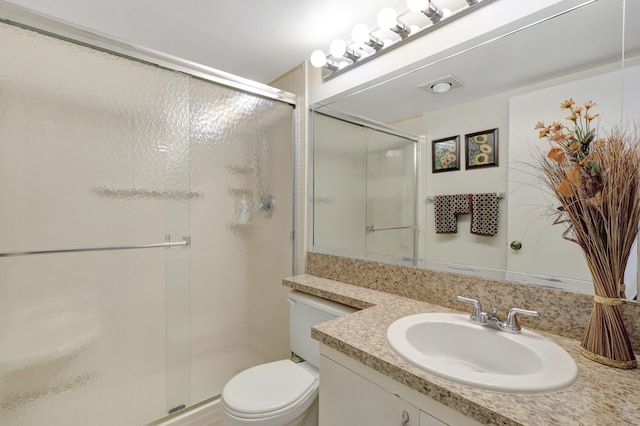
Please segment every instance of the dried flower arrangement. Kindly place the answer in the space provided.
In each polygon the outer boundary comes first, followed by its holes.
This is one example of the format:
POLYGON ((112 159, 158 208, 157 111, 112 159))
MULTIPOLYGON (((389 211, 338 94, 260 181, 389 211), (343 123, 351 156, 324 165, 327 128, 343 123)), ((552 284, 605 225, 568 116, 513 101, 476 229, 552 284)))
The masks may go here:
POLYGON ((552 146, 549 152, 540 154, 539 165, 539 174, 545 184, 555 195, 560 203, 559 215, 553 223, 566 225, 563 237, 578 244, 583 250, 593 281, 595 294, 593 311, 582 341, 581 351, 584 356, 595 361, 620 368, 636 368, 637 364, 620 312, 620 296, 624 297, 623 279, 631 248, 637 235, 640 216, 640 138, 637 131, 630 132, 618 127, 600 139, 591 123, 600 115, 591 113, 596 104, 590 101, 578 106, 572 98, 561 103, 561 109, 569 111, 569 128, 557 121, 546 127, 542 121, 536 125, 540 138, 546 138, 552 146))

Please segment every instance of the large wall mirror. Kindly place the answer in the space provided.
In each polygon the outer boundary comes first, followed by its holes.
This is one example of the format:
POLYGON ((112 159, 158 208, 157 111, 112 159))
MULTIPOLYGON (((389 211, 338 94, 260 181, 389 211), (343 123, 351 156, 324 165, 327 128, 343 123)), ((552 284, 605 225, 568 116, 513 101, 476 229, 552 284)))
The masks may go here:
MULTIPOLYGON (((598 103, 599 132, 630 120, 640 121, 640 28, 632 19, 640 15, 640 1, 594 0, 571 4, 571 9, 540 14, 532 21, 517 23, 442 53, 414 69, 313 106, 314 202, 313 251, 400 263, 581 292, 591 294, 590 275, 579 246, 562 238, 563 227, 553 225, 553 199, 539 184, 533 166, 537 149, 547 147, 534 128, 537 122, 564 121, 566 114, 559 107, 564 99, 572 98, 581 103, 592 100, 598 103), (436 232, 436 224, 441 227, 443 208, 438 195, 477 194, 485 207, 480 215, 460 214, 456 216, 457 231, 436 232), (451 90, 440 94, 429 90, 432 83, 444 78, 453 83, 451 90), (489 232, 472 232, 478 221, 484 222, 490 219, 495 227, 489 232)), ((637 299, 637 254, 633 252, 625 281, 627 298, 637 299)))

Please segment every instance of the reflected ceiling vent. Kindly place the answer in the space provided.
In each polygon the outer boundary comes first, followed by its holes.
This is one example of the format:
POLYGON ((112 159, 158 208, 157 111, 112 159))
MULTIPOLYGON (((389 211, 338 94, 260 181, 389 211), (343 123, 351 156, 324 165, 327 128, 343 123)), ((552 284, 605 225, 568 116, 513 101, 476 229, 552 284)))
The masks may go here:
POLYGON ((464 85, 462 81, 451 75, 448 75, 417 86, 420 88, 437 94, 444 93, 456 88, 461 87, 464 85))

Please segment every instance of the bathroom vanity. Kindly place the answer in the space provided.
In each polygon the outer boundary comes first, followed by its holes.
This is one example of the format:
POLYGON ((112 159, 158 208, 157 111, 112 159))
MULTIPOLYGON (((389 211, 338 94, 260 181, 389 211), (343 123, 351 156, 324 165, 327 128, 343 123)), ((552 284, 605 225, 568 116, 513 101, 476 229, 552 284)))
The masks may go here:
POLYGON ((640 405, 637 397, 640 393, 640 370, 620 370, 604 366, 585 359, 579 353, 579 340, 537 330, 536 332, 560 346, 574 358, 580 371, 578 381, 566 390, 549 394, 514 394, 489 391, 459 384, 430 374, 406 362, 391 350, 386 341, 386 330, 395 320, 412 314, 434 312, 457 312, 452 309, 393 294, 310 275, 302 275, 282 280, 285 286, 333 300, 362 310, 353 314, 313 327, 312 336, 320 342, 321 351, 320 424, 335 426, 361 424, 372 425, 421 425, 449 426, 486 424, 501 425, 640 425, 640 405))
POLYGON ((343 426, 361 425, 450 426, 478 426, 482 424, 440 403, 396 382, 392 379, 369 368, 325 345, 321 345, 321 360, 322 382, 320 392, 320 425, 343 426))

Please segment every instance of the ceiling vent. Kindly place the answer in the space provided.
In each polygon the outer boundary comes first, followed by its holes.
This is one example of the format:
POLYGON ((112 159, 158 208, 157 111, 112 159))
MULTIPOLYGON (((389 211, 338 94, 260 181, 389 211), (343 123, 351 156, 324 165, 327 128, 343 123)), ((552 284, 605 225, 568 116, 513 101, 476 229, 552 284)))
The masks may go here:
POLYGON ((438 94, 448 92, 449 90, 464 86, 464 84, 460 80, 455 77, 451 75, 448 75, 420 85, 418 87, 427 91, 438 94))

